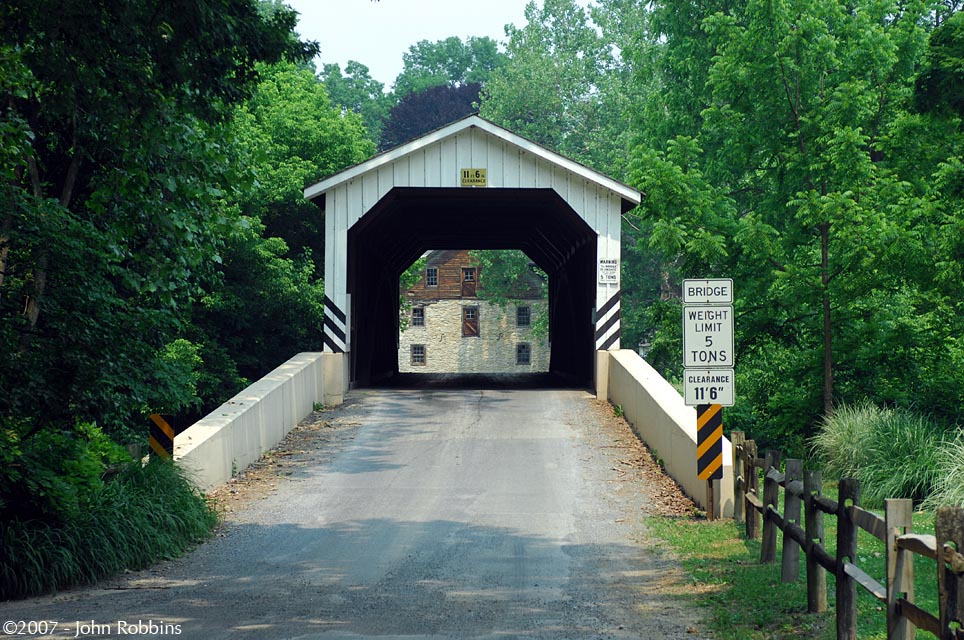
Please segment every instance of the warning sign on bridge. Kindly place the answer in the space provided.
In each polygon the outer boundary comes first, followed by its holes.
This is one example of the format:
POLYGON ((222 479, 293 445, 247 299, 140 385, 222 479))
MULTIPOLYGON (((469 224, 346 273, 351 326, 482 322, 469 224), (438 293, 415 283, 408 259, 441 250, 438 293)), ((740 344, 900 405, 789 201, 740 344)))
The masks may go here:
POLYGON ((600 259, 598 262, 598 266, 599 284, 618 284, 619 280, 619 264, 617 259, 600 259))

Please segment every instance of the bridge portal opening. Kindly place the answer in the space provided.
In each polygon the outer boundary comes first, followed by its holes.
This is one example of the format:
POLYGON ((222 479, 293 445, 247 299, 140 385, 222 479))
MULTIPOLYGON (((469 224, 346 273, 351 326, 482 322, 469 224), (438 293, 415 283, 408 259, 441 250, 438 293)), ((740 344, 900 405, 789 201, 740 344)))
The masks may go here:
POLYGON ((436 250, 425 253, 405 271, 400 281, 400 294, 398 353, 398 371, 414 382, 429 375, 440 374, 519 376, 549 373, 548 277, 524 252, 517 250, 436 250))
MULTIPOLYGON (((350 366, 352 383, 362 386, 381 383, 399 373, 400 289, 399 277, 414 262, 434 247, 448 247, 450 251, 513 249, 524 252, 547 276, 549 331, 544 339, 548 350, 548 371, 568 382, 588 385, 592 382, 594 357, 594 307, 596 299, 596 234, 553 189, 515 189, 403 188, 395 187, 349 229, 347 241, 348 255, 347 292, 351 299, 350 327, 352 342, 350 366)), ((424 357, 432 357, 429 344, 424 357)), ((463 319, 470 326, 473 317, 463 319)))

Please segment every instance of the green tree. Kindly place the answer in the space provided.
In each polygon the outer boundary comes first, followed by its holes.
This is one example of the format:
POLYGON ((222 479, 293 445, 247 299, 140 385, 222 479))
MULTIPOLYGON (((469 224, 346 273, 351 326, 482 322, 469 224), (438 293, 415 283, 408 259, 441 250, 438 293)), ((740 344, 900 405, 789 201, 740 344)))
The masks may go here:
POLYGON ((288 9, 264 17, 253 0, 218 5, 176 1, 160 7, 145 2, 25 2, 13 0, 0 6, 0 45, 5 111, 2 133, 6 204, 0 219, 3 277, 0 281, 0 345, 6 356, 0 364, 0 416, 14 416, 32 432, 47 425, 94 419, 117 433, 132 416, 157 402, 154 364, 170 343, 203 279, 213 273, 221 237, 232 225, 222 200, 241 180, 217 130, 232 104, 247 97, 257 76, 256 63, 290 57, 307 61, 317 50, 292 38, 295 14, 288 9))
MULTIPOLYGON (((478 250, 470 252, 470 257, 478 268, 479 280, 477 294, 480 299, 500 306, 504 311, 534 297, 547 298, 548 275, 532 261, 524 252, 517 250, 478 250)), ((549 324, 548 309, 546 306, 532 321, 533 335, 544 339, 548 337, 549 324)))
MULTIPOLYGON (((814 2, 748 2, 693 16, 694 7, 665 3, 655 8, 654 25, 676 29, 651 33, 650 48, 662 77, 652 105, 642 110, 642 137, 636 154, 637 182, 648 195, 639 211, 651 226, 650 244, 661 248, 676 276, 730 275, 737 281, 738 371, 742 396, 748 400, 739 417, 749 429, 765 423, 773 436, 784 435, 799 444, 802 424, 811 425, 837 401, 865 393, 881 401, 906 401, 906 385, 922 381, 899 371, 901 356, 931 346, 933 319, 920 314, 926 296, 913 269, 932 239, 929 194, 917 188, 927 182, 898 172, 909 169, 899 158, 909 141, 907 113, 916 66, 926 40, 924 4, 859 2, 851 7, 834 0, 814 2), (685 112, 672 115, 688 135, 674 135, 650 118, 674 105, 685 112)), ((648 92, 654 81, 642 78, 648 92)))
POLYGON ((377 144, 394 101, 395 96, 385 93, 383 84, 373 79, 367 66, 355 61, 350 61, 345 65, 344 74, 338 64, 324 64, 321 76, 332 102, 344 109, 352 111, 360 115, 371 140, 377 144))
POLYGON ((548 0, 541 6, 531 1, 524 10, 527 23, 524 27, 508 26, 507 64, 493 73, 483 88, 480 112, 482 116, 553 150, 603 170, 611 156, 609 134, 616 134, 619 128, 613 124, 613 112, 604 109, 605 103, 600 94, 606 72, 613 64, 611 48, 590 21, 586 11, 573 0, 548 0))
POLYGON ((435 86, 448 86, 454 88, 469 84, 485 83, 493 72, 505 65, 506 57, 499 49, 498 42, 488 37, 469 37, 464 41, 457 37, 450 37, 444 40, 433 42, 423 40, 411 46, 403 56, 403 69, 396 79, 393 90, 396 100, 400 101, 410 94, 417 93, 435 86))
POLYGON ((431 86, 419 92, 407 95, 393 107, 382 133, 382 137, 379 148, 383 150, 396 146, 435 129, 460 119, 475 112, 481 86, 477 82, 454 87, 443 85, 431 86))
POLYGON ((321 343, 325 230, 320 209, 303 198, 303 186, 369 157, 374 150, 358 115, 332 104, 324 84, 304 65, 283 62, 259 68, 260 81, 251 98, 236 108, 230 131, 234 138, 236 156, 250 171, 252 188, 236 194, 232 202, 241 215, 239 223, 225 239, 217 280, 208 285, 195 308, 187 335, 200 346, 204 367, 200 370, 199 393, 207 411, 240 390, 246 381, 259 378, 298 351, 315 350, 321 343))
POLYGON ((964 12, 958 12, 953 14, 930 34, 929 45, 917 83, 916 101, 918 108, 924 111, 931 111, 946 109, 964 119, 964 12))
POLYGON ((330 99, 325 84, 308 68, 291 63, 279 63, 258 68, 261 79, 252 97, 236 109, 233 129, 245 158, 245 164, 255 176, 254 188, 242 194, 239 204, 243 213, 264 223, 266 235, 284 239, 293 257, 309 251, 320 274, 324 264, 324 225, 318 208, 303 198, 304 187, 349 166, 365 160, 374 152, 374 146, 367 138, 361 117, 353 111, 344 111, 330 99))

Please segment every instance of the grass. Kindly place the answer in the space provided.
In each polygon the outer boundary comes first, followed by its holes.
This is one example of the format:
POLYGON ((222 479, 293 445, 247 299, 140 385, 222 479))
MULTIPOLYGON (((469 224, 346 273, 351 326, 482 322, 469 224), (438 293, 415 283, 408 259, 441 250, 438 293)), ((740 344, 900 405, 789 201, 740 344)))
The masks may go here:
POLYGON ((909 498, 919 503, 932 494, 941 478, 945 476, 947 463, 941 453, 953 439, 950 433, 928 417, 900 408, 883 408, 866 403, 857 405, 837 407, 823 422, 811 443, 816 458, 820 463, 826 477, 854 477, 862 482, 862 504, 881 509, 886 498, 909 498))
POLYGON ((941 460, 942 472, 935 482, 934 491, 923 504, 930 509, 935 509, 941 505, 964 506, 964 431, 959 431, 954 438, 949 438, 939 453, 941 460))
MULTIPOLYGON (((691 583, 690 596, 708 612, 708 634, 720 640, 758 640, 780 638, 830 640, 836 637, 834 610, 834 578, 827 575, 828 613, 807 614, 805 556, 801 553, 799 578, 795 583, 781 583, 782 534, 778 534, 778 559, 774 564, 760 565, 760 541, 745 539, 743 524, 724 519, 712 522, 699 518, 679 518, 655 517, 648 522, 651 531, 673 549, 680 559, 691 583)), ((886 636, 886 617, 883 605, 858 585, 858 638, 865 640, 883 640, 886 636)), ((937 609, 936 565, 933 561, 917 556, 915 560, 916 604, 935 614, 937 609)), ((884 545, 868 534, 860 532, 858 539, 857 565, 883 583, 886 574, 884 545)), ((933 533, 933 513, 917 513, 914 517, 914 532, 933 533)), ((825 515, 825 545, 832 554, 835 550, 836 518, 825 515)), ((919 629, 918 638, 933 637, 919 629)), ((834 497, 836 489, 831 486, 825 493, 834 497)))
POLYGON ((129 463, 86 503, 77 514, 62 522, 23 521, 15 519, 0 523, 0 599, 23 598, 79 584, 90 584, 101 578, 128 569, 140 569, 160 560, 178 556, 189 547, 208 536, 216 523, 217 516, 201 495, 186 480, 176 466, 165 462, 153 461, 146 465, 136 462, 129 463))

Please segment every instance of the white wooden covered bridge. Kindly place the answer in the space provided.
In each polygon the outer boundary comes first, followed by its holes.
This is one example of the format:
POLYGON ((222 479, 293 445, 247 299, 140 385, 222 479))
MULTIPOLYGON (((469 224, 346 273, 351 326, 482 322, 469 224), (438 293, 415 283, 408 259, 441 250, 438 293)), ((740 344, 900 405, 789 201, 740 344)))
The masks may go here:
POLYGON ((326 236, 324 351, 334 355, 346 388, 349 383, 365 385, 397 373, 399 275, 429 249, 520 249, 549 275, 551 370, 577 382, 592 382, 595 351, 620 348, 620 216, 640 202, 641 193, 604 175, 546 149, 474 114, 307 187, 304 194, 324 211, 326 236))

